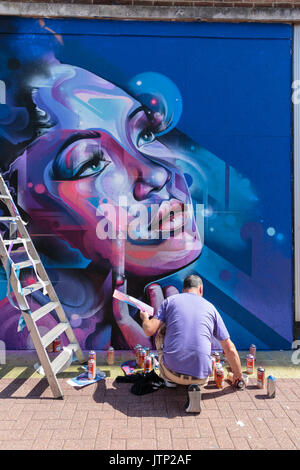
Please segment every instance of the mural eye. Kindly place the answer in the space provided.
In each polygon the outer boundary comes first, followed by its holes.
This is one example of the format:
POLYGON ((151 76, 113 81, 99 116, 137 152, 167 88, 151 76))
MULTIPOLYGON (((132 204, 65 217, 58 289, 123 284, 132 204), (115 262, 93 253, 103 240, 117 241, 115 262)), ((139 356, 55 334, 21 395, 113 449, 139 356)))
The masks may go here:
POLYGON ((97 175, 103 172, 108 165, 112 162, 108 155, 105 154, 101 148, 101 143, 100 139, 80 139, 67 146, 57 156, 53 164, 53 174, 56 179, 67 180, 72 180, 97 175))
POLYGON ((108 166, 111 161, 106 160, 104 157, 103 152, 99 152, 99 154, 94 154, 96 155, 92 156, 90 160, 83 164, 81 168, 76 172, 73 178, 76 178, 90 176, 100 173, 108 166))
POLYGON ((146 144, 153 142, 155 139, 155 135, 150 131, 142 131, 139 135, 137 141, 137 146, 140 147, 141 147, 146 144))

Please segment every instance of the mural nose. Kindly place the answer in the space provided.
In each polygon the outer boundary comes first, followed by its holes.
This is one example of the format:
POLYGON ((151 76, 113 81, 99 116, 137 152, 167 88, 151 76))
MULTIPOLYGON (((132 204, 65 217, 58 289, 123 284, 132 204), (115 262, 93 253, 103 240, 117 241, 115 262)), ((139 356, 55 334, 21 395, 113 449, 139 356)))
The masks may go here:
POLYGON ((166 184, 170 178, 169 172, 163 167, 159 167, 154 169, 152 168, 148 170, 148 175, 138 178, 135 184, 133 193, 136 200, 140 201, 148 198, 150 193, 157 192, 161 190, 166 184))

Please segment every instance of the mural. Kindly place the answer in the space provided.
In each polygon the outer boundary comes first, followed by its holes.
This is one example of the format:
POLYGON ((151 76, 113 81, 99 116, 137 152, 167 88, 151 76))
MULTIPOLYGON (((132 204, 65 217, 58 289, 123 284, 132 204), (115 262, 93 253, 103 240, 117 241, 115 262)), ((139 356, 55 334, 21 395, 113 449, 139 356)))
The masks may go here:
MULTIPOLYGON (((165 297, 181 290, 183 278, 189 273, 197 273, 204 279, 204 296, 219 309, 237 346, 245 350, 252 341, 261 349, 289 348, 292 340, 292 306, 290 148, 289 114, 274 122, 282 107, 289 112, 290 57, 289 52, 291 31, 288 25, 246 26, 250 39, 245 49, 259 78, 271 73, 274 92, 279 83, 287 84, 276 105, 263 102, 265 87, 262 91, 252 83, 253 75, 248 76, 240 90, 227 94, 222 103, 220 96, 229 89, 226 83, 218 90, 201 91, 201 96, 209 95, 209 102, 199 101, 199 91, 202 87, 199 65, 195 65, 196 81, 184 74, 193 70, 181 67, 158 46, 186 48, 185 39, 192 39, 203 46, 199 55, 208 77, 214 63, 218 73, 218 46, 211 40, 209 56, 204 53, 207 30, 212 38, 235 32, 235 39, 223 44, 224 61, 231 62, 241 43, 239 25, 196 25, 198 38, 190 25, 161 25, 163 33, 156 33, 156 24, 144 24, 150 37, 141 35, 141 24, 78 21, 2 19, 0 32, 1 92, 0 120, 1 169, 81 345, 84 349, 131 348, 138 342, 152 347, 152 339, 146 338, 140 325, 139 312, 112 299, 112 292, 116 287, 157 307, 165 297), (274 141, 256 135, 251 116, 242 114, 233 118, 226 105, 244 99, 246 93, 255 113, 265 109, 264 133, 268 132, 269 120, 273 120, 274 141), (236 130, 228 133, 228 122, 224 123, 224 114, 241 122, 242 133, 237 139, 236 130), (285 65, 279 72, 276 68, 275 51, 282 56, 285 65), (200 130, 213 124, 213 134, 201 136, 200 130), (220 113, 213 118, 211 108, 218 106, 220 113), (256 151, 251 154, 253 143, 248 140, 256 140, 256 151), (278 40, 270 50, 270 37, 278 40), (278 179, 280 183, 281 198, 278 203, 278 179), (186 38, 181 37, 181 28, 185 28, 186 38), (214 151, 223 142, 224 150, 214 151), (245 139, 250 132, 255 138, 245 139), (240 154, 241 142, 246 145, 240 154), (137 52, 138 43, 144 46, 137 52)), ((9 349, 33 348, 26 328, 18 333, 19 311, 13 308, 6 298, 7 283, 3 271, 0 296, 0 337, 9 349)), ((42 291, 30 295, 30 306, 33 311, 47 301, 42 291)), ((42 333, 55 326, 54 313, 38 321, 42 333)), ((22 270, 21 282, 24 286, 35 282, 34 271, 22 270)), ((23 260, 26 254, 19 250, 12 253, 13 260, 23 260)), ((237 79, 238 71, 233 66, 225 75, 237 79)), ((192 50, 185 53, 192 61, 192 50)), ((207 78, 203 77, 203 87, 207 86, 207 78)), ((7 229, 2 223, 2 235, 7 229)))

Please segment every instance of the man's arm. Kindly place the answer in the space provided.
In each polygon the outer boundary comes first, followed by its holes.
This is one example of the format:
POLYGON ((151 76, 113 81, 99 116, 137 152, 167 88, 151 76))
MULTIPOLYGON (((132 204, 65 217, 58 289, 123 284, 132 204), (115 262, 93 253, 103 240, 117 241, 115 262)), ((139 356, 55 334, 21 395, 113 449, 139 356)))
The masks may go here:
POLYGON ((242 378, 242 371, 240 359, 234 343, 229 338, 223 341, 219 341, 222 347, 233 373, 233 383, 237 380, 243 379, 242 378))
POLYGON ((153 336, 158 330, 162 324, 163 323, 162 321, 157 319, 158 318, 153 318, 149 319, 149 317, 148 313, 140 311, 140 317, 142 320, 142 327, 146 336, 153 336))

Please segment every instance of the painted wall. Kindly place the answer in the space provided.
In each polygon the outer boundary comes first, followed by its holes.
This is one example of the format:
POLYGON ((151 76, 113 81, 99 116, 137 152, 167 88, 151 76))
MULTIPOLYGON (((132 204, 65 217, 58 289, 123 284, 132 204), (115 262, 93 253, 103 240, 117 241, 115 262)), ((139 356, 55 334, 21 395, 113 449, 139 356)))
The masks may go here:
MULTIPOLYGON (((166 296, 181 290, 184 276, 197 272, 204 280, 204 296, 215 305, 222 315, 238 349, 247 349, 252 341, 261 349, 287 349, 291 346, 293 326, 291 184, 291 29, 290 25, 104 22, 83 20, 44 20, 0 18, 0 98, 1 169, 12 191, 77 336, 84 349, 127 348, 139 342, 148 343, 139 324, 138 314, 130 308, 121 309, 110 298, 117 283, 130 294, 157 305, 166 296), (164 239, 161 234, 171 226, 157 225, 158 238, 150 240, 135 222, 139 215, 118 204, 124 196, 130 207, 137 203, 148 211, 151 205, 161 208, 170 200, 175 213, 184 205, 192 208, 185 219, 186 235, 179 241, 174 234, 175 216, 172 220, 171 238, 164 239), (122 237, 130 221, 140 236, 122 237), (110 231, 121 237, 103 239, 103 232, 110 231)), ((7 301, 5 277, 2 273, 0 292, 0 337, 10 349, 32 348, 26 328, 17 334, 19 312, 7 301)), ((42 292, 34 292, 30 301, 32 311, 45 302, 42 292)), ((40 321, 41 331, 48 331, 56 320, 50 315, 40 321)), ((33 271, 22 272, 23 286, 34 281, 33 271)))

